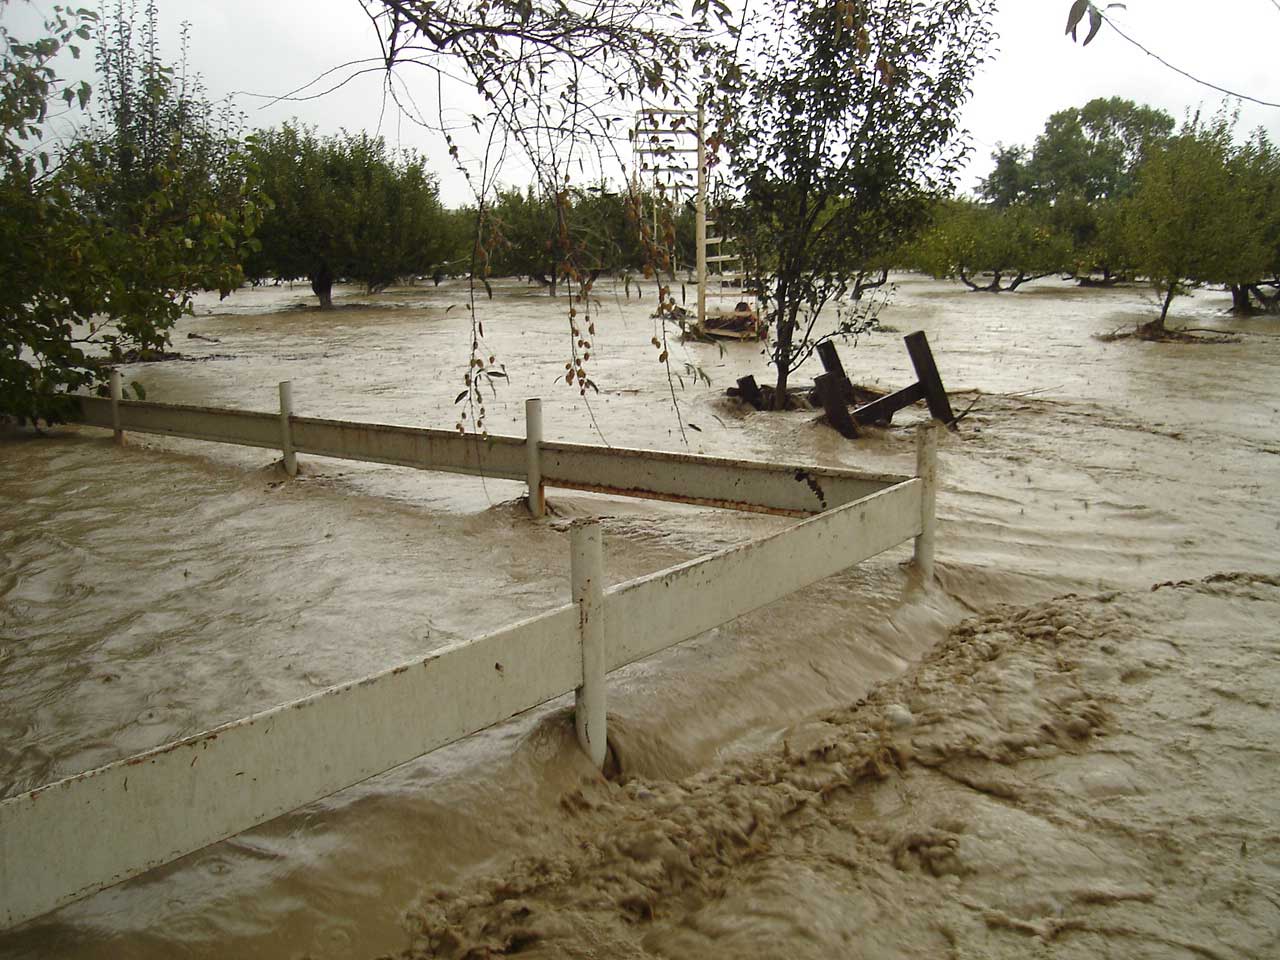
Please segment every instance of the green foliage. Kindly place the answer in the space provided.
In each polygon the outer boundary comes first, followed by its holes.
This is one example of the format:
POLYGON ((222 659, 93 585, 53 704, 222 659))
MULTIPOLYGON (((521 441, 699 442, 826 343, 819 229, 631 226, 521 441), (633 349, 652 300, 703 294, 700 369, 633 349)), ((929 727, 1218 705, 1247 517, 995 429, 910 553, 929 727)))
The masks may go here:
POLYGON ((933 227, 911 248, 909 256, 914 266, 938 277, 958 278, 971 289, 992 292, 1015 289, 1024 283, 1062 270, 1070 257, 1070 240, 1054 227, 1050 210, 1046 206, 1018 203, 1003 207, 955 200, 939 206, 933 227))
POLYGON ((686 265, 694 259, 692 211, 664 209, 662 217, 651 217, 654 197, 621 192, 604 183, 588 189, 567 188, 552 197, 538 195, 532 188, 501 190, 486 211, 487 228, 483 241, 482 275, 525 276, 543 283, 553 295, 562 279, 590 278, 603 273, 629 274, 671 269, 673 258, 686 265), (654 255, 646 241, 651 241, 664 263, 651 263, 654 255))
POLYGON ((50 102, 58 98, 88 101, 86 86, 60 88, 49 62, 58 51, 86 37, 93 15, 59 8, 45 26, 46 37, 21 43, 0 27, 4 50, 0 88, 3 151, 0 172, 0 248, 6 282, 0 292, 0 412, 31 419, 55 420, 67 414, 69 392, 102 382, 110 364, 165 346, 169 330, 200 288, 228 291, 240 282, 239 257, 256 215, 231 137, 194 82, 162 65, 155 52, 155 5, 146 7, 141 43, 135 35, 136 9, 117 3, 98 48, 99 92, 103 105, 88 131, 51 162, 36 146, 50 102))
POLYGON ((1175 123, 1167 113, 1117 97, 1094 99, 1080 108, 1071 108, 1051 114, 1032 149, 999 146, 992 156, 996 166, 980 187, 980 194, 998 206, 1032 202, 1050 208, 1053 229, 1070 237, 1075 247, 1068 268, 1085 275, 1097 270, 1110 277, 1116 270, 1114 237, 1103 236, 1107 207, 1133 194, 1137 169, 1145 156, 1168 140, 1175 123))
POLYGON ((1277 264, 1276 236, 1280 234, 1275 203, 1279 189, 1276 151, 1261 133, 1242 149, 1233 144, 1231 118, 1220 116, 1208 125, 1193 120, 1162 150, 1152 153, 1139 170, 1138 188, 1125 213, 1125 232, 1136 270, 1149 279, 1163 301, 1160 316, 1151 326, 1162 329, 1174 296, 1188 286, 1210 283, 1249 285, 1274 272, 1277 264))
POLYGON ((948 193, 964 152, 958 140, 958 113, 990 38, 991 1, 948 0, 928 5, 902 0, 844 0, 828 5, 774 4, 754 30, 746 59, 756 65, 737 83, 729 83, 719 104, 728 163, 740 187, 742 214, 730 228, 758 262, 771 267, 762 279, 764 311, 774 326, 772 358, 778 373, 776 396, 784 403, 786 380, 822 339, 814 330, 823 307, 846 296, 855 277, 924 224, 929 198, 948 193))
POLYGON ((427 171, 424 158, 411 151, 391 152, 382 139, 363 133, 318 137, 313 129, 286 123, 282 128, 258 132, 250 139, 250 151, 262 191, 271 202, 258 229, 260 248, 246 260, 245 269, 250 278, 309 279, 322 307, 332 306, 331 287, 336 278, 360 282, 372 293, 400 278, 437 271, 462 254, 439 201, 436 177, 427 171))

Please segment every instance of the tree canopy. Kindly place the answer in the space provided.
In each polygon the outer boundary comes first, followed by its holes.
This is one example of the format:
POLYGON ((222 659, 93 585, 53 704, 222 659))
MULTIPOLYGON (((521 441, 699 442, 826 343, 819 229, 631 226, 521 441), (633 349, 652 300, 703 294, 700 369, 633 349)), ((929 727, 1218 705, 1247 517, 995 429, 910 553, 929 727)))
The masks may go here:
MULTIPOLYGON (((772 359, 777 371, 775 403, 785 404, 787 379, 825 334, 816 325, 825 306, 844 297, 858 274, 914 233, 924 222, 929 200, 948 193, 965 151, 959 135, 958 113, 969 92, 970 80, 990 41, 993 3, 952 0, 926 5, 904 0, 844 1, 829 5, 773 4, 752 33, 748 69, 720 100, 726 161, 742 200, 732 229, 763 267, 761 280, 766 313, 774 325, 772 359)), ((839 332, 851 332, 859 321, 856 313, 842 315, 839 332)))
POLYGON ((44 35, 30 42, 16 38, 0 23, 0 250, 6 279, 0 297, 0 412, 25 418, 55 420, 67 413, 67 392, 102 382, 111 363, 165 345, 168 331, 200 288, 228 291, 241 281, 239 261, 258 214, 227 122, 204 99, 197 79, 161 63, 154 50, 155 8, 149 6, 140 27, 132 9, 118 2, 106 19, 98 56, 98 104, 88 131, 52 156, 37 146, 50 105, 58 97, 89 103, 89 86, 61 87, 50 61, 64 49, 76 56, 98 18, 88 11, 57 9, 46 23, 44 35))
POLYGON ((425 158, 411 151, 391 152, 382 139, 363 133, 319 137, 313 129, 287 123, 280 128, 255 133, 248 147, 264 194, 271 201, 258 230, 261 248, 247 259, 245 267, 250 278, 309 279, 322 308, 332 307, 332 285, 338 278, 361 283, 374 292, 400 278, 434 273, 461 255, 456 237, 440 204, 436 177, 427 170, 425 158))

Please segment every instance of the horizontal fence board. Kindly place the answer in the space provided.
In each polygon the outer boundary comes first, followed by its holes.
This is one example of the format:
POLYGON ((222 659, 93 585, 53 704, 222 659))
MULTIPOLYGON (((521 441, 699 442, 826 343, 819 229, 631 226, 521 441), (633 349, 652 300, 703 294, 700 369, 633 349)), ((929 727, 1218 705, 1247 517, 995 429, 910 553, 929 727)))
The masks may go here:
MULTIPOLYGON (((637 449, 545 442, 540 445, 542 478, 546 486, 790 515, 812 515, 868 496, 907 479, 902 476, 864 473, 845 469, 782 464, 637 449)), ((512 480, 527 479, 527 456, 524 438, 496 435, 484 437, 452 431, 292 416, 290 420, 292 444, 297 453, 512 480)), ((127 401, 120 402, 122 430, 278 449, 283 447, 279 414, 127 401)), ((109 399, 82 397, 81 421, 89 425, 112 428, 111 403, 109 399)))
POLYGON ((412 663, 225 725, 220 728, 0 802, 0 927, 11 926, 310 803, 576 688, 582 679, 576 607, 566 606, 472 641, 451 646, 412 663))
POLYGON ((540 446, 543 482, 551 486, 654 499, 665 499, 750 510, 792 514, 815 513, 857 500, 902 481, 905 477, 857 473, 853 471, 800 465, 786 465, 654 451, 545 442, 540 446))
POLYGON ((505 479, 524 480, 528 471, 524 439, 502 436, 481 437, 452 431, 297 417, 292 417, 291 422, 293 444, 296 452, 322 456, 505 479))
POLYGON ((605 621, 608 669, 612 670, 645 657, 769 603, 803 587, 845 569, 921 533, 921 481, 913 479, 804 521, 786 530, 611 588, 606 595, 605 621))
MULTIPOLYGON (((120 426, 122 430, 249 446, 281 449, 281 428, 278 414, 136 401, 120 401, 120 426)), ((82 423, 111 429, 112 425, 111 400, 103 398, 80 397, 82 423)))

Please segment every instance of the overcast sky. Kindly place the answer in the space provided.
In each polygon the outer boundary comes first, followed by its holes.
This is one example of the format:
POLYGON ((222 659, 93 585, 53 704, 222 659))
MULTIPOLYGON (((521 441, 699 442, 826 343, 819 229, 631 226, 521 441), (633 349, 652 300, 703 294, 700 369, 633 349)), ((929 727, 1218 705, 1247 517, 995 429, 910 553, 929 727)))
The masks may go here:
MULTIPOLYGON (((995 24, 1001 39, 977 78, 965 118, 975 153, 963 185, 970 186, 990 168, 989 155, 997 142, 1030 144, 1051 112, 1099 97, 1117 95, 1163 108, 1181 120, 1188 110, 1216 111, 1224 96, 1182 77, 1131 46, 1108 28, 1086 49, 1063 36, 1069 0, 1004 0, 995 24)), ((158 0, 163 40, 176 58, 178 27, 184 20, 191 24, 190 64, 203 75, 211 97, 240 91, 281 96, 343 62, 377 56, 378 44, 357 0, 158 0)), ((1280 38, 1280 0, 1129 0, 1128 9, 1111 12, 1125 32, 1174 65, 1212 83, 1265 101, 1280 102, 1280 70, 1276 67, 1280 38)), ((328 132, 365 129, 382 133, 390 142, 423 149, 442 178, 442 199, 451 206, 471 199, 462 177, 450 170, 441 141, 391 110, 382 114, 381 77, 375 72, 315 101, 263 105, 266 101, 244 96, 237 98, 251 126, 270 126, 295 116, 328 132)), ((1263 125, 1280 141, 1280 108, 1242 104, 1240 131, 1263 125)), ((0 3, 0 13, 16 27, 32 17, 21 2, 0 3)), ((473 109, 463 89, 450 95, 460 115, 473 109)), ((507 181, 521 181, 523 171, 509 166, 507 181)), ((404 75, 410 85, 426 83, 426 76, 404 75)), ((46 0, 37 0, 36 11, 52 5, 46 0)), ((421 92, 429 98, 435 83, 421 92)))

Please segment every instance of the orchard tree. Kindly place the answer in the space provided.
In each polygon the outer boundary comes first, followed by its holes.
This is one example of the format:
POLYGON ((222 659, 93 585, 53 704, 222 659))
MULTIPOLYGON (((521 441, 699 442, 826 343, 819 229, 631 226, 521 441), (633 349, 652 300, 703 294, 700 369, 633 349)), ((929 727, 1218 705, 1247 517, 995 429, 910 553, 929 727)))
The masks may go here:
POLYGON ((1268 258, 1262 211, 1253 210, 1243 180, 1230 169, 1233 153, 1231 121, 1223 116, 1206 125, 1193 120, 1162 150, 1152 152, 1140 169, 1137 192, 1128 206, 1125 222, 1135 268, 1151 282, 1162 302, 1158 318, 1139 328, 1142 335, 1157 337, 1167 334, 1165 322, 1175 296, 1205 282, 1234 283, 1248 276, 1257 276, 1268 258))
POLYGON ((654 243, 685 264, 693 258, 693 216, 682 208, 657 218, 656 229, 649 217, 655 201, 662 206, 662 198, 618 189, 603 181, 590 188, 567 188, 550 197, 538 194, 531 184, 523 191, 509 188, 500 191, 487 209, 488 228, 482 236, 482 270, 484 276, 524 276, 543 285, 553 297, 564 280, 571 278, 571 270, 588 282, 605 273, 630 275, 645 270, 649 255, 643 237, 658 231, 654 243))
POLYGON ((56 99, 90 104, 89 85, 61 86, 50 63, 63 49, 77 56, 97 17, 86 11, 55 8, 40 37, 29 41, 16 38, 0 23, 0 252, 5 282, 0 288, 0 413, 55 422, 71 412, 70 392, 103 382, 112 363, 163 348, 173 323, 190 308, 192 293, 203 288, 227 292, 240 282, 239 259, 257 216, 250 188, 245 184, 231 131, 192 78, 161 63, 155 51, 155 6, 148 6, 139 31, 135 7, 116 4, 99 36, 98 103, 86 133, 54 155, 41 147, 42 125, 56 99))
POLYGON ((318 137, 313 129, 285 123, 281 128, 259 132, 252 138, 250 150, 264 193, 272 202, 259 229, 260 249, 245 262, 250 278, 308 279, 322 309, 332 308, 332 286, 337 279, 356 281, 374 293, 402 277, 435 273, 459 255, 439 200, 436 180, 417 153, 388 151, 383 139, 363 133, 318 137))
POLYGON ((913 266, 937 277, 957 278, 973 291, 990 292, 1012 291, 1026 283, 1061 271, 1070 257, 1070 240, 1054 229, 1048 209, 1044 206, 1021 203, 1005 207, 961 201, 940 204, 933 226, 910 248, 909 259, 913 266))
POLYGON ((1147 154, 1167 141, 1175 127, 1174 119, 1164 111, 1117 97, 1093 99, 1080 108, 1071 108, 1054 113, 1046 121, 1044 132, 1037 138, 1028 162, 1032 183, 1031 194, 1034 199, 1056 203, 1065 197, 1092 203, 1099 200, 1118 199, 1132 195, 1137 168, 1147 154))
POLYGON ((506 189, 499 192, 487 209, 487 229, 482 240, 484 254, 483 271, 485 276, 522 276, 541 283, 553 297, 557 292, 561 263, 564 259, 569 242, 568 232, 567 193, 564 198, 541 196, 530 186, 524 190, 506 189))
POLYGON ((931 198, 948 193, 965 152, 959 138, 958 111, 969 95, 971 79, 991 39, 992 0, 946 0, 928 5, 905 0, 842 0, 829 4, 797 4, 777 0, 751 29, 742 80, 730 84, 719 102, 727 164, 742 199, 733 232, 757 260, 771 265, 762 280, 762 306, 775 331, 771 356, 776 369, 775 405, 786 406, 788 378, 824 338, 856 331, 871 319, 869 307, 845 313, 841 303, 859 273, 924 225, 931 198), (818 322, 828 304, 840 306, 834 331, 819 330, 818 322))
POLYGON ((1081 107, 1052 113, 1030 151, 1022 147, 998 147, 992 158, 995 164, 992 173, 981 182, 980 194, 999 207, 1021 202, 1045 206, 1054 231, 1069 236, 1075 248, 1070 268, 1085 284, 1095 270, 1102 273, 1104 283, 1114 282, 1117 272, 1114 237, 1102 234, 1116 204, 1133 194, 1136 172, 1144 157, 1167 141, 1174 128, 1174 119, 1163 111, 1117 97, 1093 99, 1081 107))
POLYGON ((1233 313, 1248 315, 1260 311, 1275 312, 1280 310, 1280 151, 1263 130, 1257 130, 1232 156, 1228 167, 1244 196, 1244 206, 1254 222, 1252 235, 1242 247, 1235 275, 1224 279, 1233 294, 1233 313))

